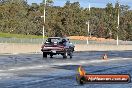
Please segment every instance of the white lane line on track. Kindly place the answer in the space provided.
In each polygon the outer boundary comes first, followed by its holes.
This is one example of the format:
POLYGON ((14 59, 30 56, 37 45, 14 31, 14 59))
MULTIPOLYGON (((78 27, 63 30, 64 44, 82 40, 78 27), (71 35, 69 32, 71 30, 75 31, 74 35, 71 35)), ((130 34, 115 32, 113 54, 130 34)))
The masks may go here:
POLYGON ((16 67, 4 70, 0 70, 0 72, 11 71, 15 71, 26 70, 35 69, 39 69, 47 67, 51 67, 47 65, 41 65, 35 66, 37 65, 33 66, 29 66, 21 67, 16 67))
POLYGON ((84 60, 73 62, 61 63, 57 63, 51 64, 57 66, 70 65, 83 65, 91 63, 99 63, 106 62, 117 61, 128 60, 132 60, 132 58, 115 58, 115 59, 101 60, 84 60))
POLYGON ((130 60, 131 59, 132 61, 132 58, 115 58, 115 59, 101 60, 86 60, 82 61, 84 60, 71 62, 60 63, 62 62, 58 63, 54 63, 47 65, 39 65, 35 66, 37 65, 33 66, 29 66, 19 67, 9 68, 11 69, 0 70, 0 72, 4 72, 13 71, 19 71, 26 70, 37 69, 48 68, 56 66, 60 66, 69 65, 84 65, 90 63, 99 63, 106 62, 117 61, 126 60, 130 60))
MULTIPOLYGON (((24 82, 19 85, 26 85, 38 83, 51 80, 54 80, 56 78, 49 78, 47 79, 39 79, 31 81, 24 82)), ((17 85, 8 85, 10 86, 5 86, 8 88, 13 88, 17 85)))

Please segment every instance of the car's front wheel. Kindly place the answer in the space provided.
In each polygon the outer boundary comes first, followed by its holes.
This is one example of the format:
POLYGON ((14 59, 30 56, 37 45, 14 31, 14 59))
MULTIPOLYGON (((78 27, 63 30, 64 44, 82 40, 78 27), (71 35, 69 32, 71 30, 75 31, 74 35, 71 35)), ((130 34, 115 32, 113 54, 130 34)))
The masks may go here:
POLYGON ((47 54, 43 52, 43 58, 47 58, 47 54))
POLYGON ((69 55, 71 59, 73 55, 73 52, 72 53, 71 51, 69 55))
POLYGON ((64 56, 62 57, 66 59, 68 56, 68 52, 66 50, 63 55, 64 56))
POLYGON ((50 54, 50 58, 53 58, 53 54, 50 54))

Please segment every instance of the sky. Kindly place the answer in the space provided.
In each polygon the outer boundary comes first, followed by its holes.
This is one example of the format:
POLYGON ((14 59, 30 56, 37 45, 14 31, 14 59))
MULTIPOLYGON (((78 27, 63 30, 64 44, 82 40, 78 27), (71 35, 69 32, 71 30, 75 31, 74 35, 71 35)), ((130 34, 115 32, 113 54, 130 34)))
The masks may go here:
MULTIPOLYGON (((95 7, 104 8, 105 7, 107 3, 113 3, 113 4, 117 2, 117 0, 68 0, 71 2, 79 1, 82 8, 83 7, 88 7, 89 4, 89 2, 91 7, 95 7)), ((54 4, 52 5, 57 6, 64 6, 64 5, 67 0, 53 0, 54 4)), ((125 5, 129 5, 131 8, 132 10, 132 0, 118 0, 120 4, 125 5)), ((44 0, 27 0, 28 2, 28 4, 34 3, 38 3, 38 4, 42 2, 44 0)))

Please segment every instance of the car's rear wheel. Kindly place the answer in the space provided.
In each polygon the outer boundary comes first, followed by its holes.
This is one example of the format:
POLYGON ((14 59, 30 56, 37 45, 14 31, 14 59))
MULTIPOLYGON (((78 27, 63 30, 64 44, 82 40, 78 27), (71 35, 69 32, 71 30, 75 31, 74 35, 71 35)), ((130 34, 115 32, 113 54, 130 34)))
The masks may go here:
POLYGON ((53 54, 50 54, 50 58, 53 58, 53 54))
POLYGON ((73 53, 72 49, 71 47, 68 51, 68 55, 69 55, 71 59, 73 55, 73 53))
POLYGON ((63 59, 64 57, 66 59, 68 56, 68 54, 66 50, 63 55, 63 59))
POLYGON ((71 51, 69 55, 70 57, 71 59, 73 55, 72 56, 72 52, 71 51))
POLYGON ((44 53, 43 51, 43 58, 47 58, 47 53, 44 53))

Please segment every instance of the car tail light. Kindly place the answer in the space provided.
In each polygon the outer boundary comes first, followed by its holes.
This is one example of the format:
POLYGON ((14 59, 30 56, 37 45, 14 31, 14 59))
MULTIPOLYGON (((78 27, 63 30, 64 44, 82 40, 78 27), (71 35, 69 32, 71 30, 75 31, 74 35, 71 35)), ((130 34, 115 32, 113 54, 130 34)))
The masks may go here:
POLYGON ((61 45, 57 46, 60 48, 64 48, 66 46, 61 45))

